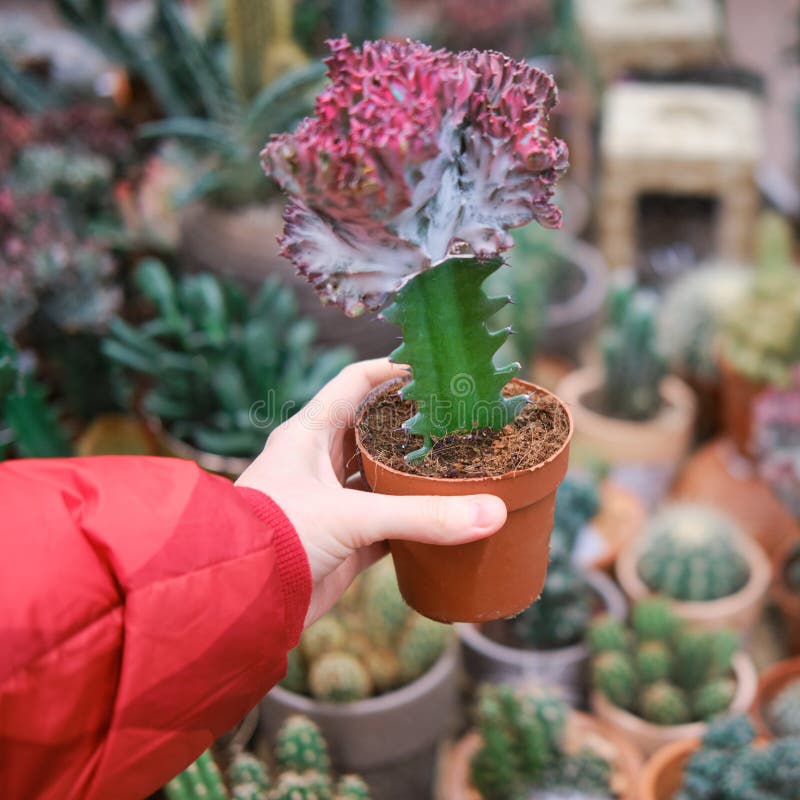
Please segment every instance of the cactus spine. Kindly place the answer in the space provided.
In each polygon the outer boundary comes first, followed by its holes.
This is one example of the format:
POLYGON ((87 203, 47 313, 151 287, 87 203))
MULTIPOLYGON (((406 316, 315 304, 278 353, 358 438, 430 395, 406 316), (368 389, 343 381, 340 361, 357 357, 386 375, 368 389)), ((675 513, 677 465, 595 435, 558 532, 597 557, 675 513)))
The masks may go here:
POLYGON ((309 687, 313 696, 322 701, 335 703, 356 701, 369 697, 372 691, 372 683, 369 673, 359 659, 345 652, 331 651, 322 655, 311 665, 309 673, 309 687))
POLYGON ((169 782, 164 788, 169 800, 227 800, 227 791, 220 771, 213 759, 210 751, 206 751, 199 756, 197 760, 169 782))
POLYGON ((330 759, 325 741, 318 726, 308 718, 300 715, 292 715, 285 720, 276 737, 275 750, 275 759, 280 770, 297 772, 314 771, 326 774, 330 768, 330 759))
POLYGON ((800 736, 800 678, 790 682, 779 691, 767 706, 766 717, 772 731, 779 736, 800 736))

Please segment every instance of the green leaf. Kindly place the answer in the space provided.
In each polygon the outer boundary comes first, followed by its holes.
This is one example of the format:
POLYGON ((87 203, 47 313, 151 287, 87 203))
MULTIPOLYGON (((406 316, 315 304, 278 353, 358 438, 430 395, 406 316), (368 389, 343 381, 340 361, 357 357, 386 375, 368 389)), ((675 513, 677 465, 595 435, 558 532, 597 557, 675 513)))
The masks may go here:
POLYGON ((188 313, 196 326, 202 330, 212 341, 221 342, 225 339, 228 329, 228 317, 225 296, 218 280, 212 274, 199 274, 185 277, 181 284, 179 291, 181 304, 188 313))
POLYGON ((177 291, 175 283, 167 268, 160 260, 153 258, 146 258, 139 263, 135 275, 135 282, 138 289, 147 297, 154 302, 164 320, 171 329, 180 333, 184 328, 178 305, 177 291))
POLYGON ((53 410, 47 403, 45 390, 28 376, 24 379, 22 391, 12 393, 5 398, 5 422, 13 432, 15 447, 20 456, 27 458, 64 457, 73 454, 68 439, 53 410))
POLYGON ((198 117, 175 117, 167 119, 145 124, 139 127, 137 134, 140 138, 168 138, 187 139, 205 145, 222 156, 230 158, 240 157, 243 147, 229 127, 214 121, 198 117))

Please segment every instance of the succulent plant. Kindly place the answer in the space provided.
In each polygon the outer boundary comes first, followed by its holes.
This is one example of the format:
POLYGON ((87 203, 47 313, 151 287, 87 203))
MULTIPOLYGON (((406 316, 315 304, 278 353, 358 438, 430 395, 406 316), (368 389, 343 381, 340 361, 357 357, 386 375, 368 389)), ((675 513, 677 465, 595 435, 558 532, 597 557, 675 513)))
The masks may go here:
POLYGON ((230 782, 233 786, 245 785, 254 787, 262 793, 268 791, 270 784, 269 771, 265 763, 251 753, 245 751, 241 751, 234 754, 228 769, 228 775, 230 782))
POLYGON ((411 614, 397 640, 397 655, 401 676, 404 682, 409 682, 421 676, 437 661, 451 639, 452 630, 449 626, 430 619, 419 614, 411 614))
POLYGON ((398 636, 408 617, 408 607, 403 599, 398 586, 391 559, 381 559, 364 577, 362 586, 363 620, 371 638, 386 646, 398 636))
POLYGON ((733 520, 710 506, 685 503, 674 503, 659 510, 648 523, 637 565, 638 575, 651 590, 681 601, 699 602, 715 600, 733 594, 741 589, 749 580, 749 565, 737 545, 738 527, 733 520))
POLYGON ((555 182, 566 167, 566 146, 546 133, 547 116, 556 98, 551 76, 494 52, 452 54, 417 43, 365 42, 360 50, 341 38, 330 43, 332 55, 328 60, 330 83, 317 100, 315 117, 306 119, 293 133, 273 137, 262 152, 263 167, 289 194, 281 250, 326 302, 341 306, 350 317, 382 308, 393 295, 393 304, 382 312, 386 319, 403 327, 404 341, 391 357, 411 366, 412 380, 402 388, 402 397, 417 402, 417 414, 403 424, 406 432, 419 436, 422 445, 405 457, 413 462, 428 454, 435 438, 479 428, 502 428, 527 404, 526 396, 504 397, 500 392, 519 367, 496 368, 491 358, 509 333, 490 334, 485 321, 507 303, 507 298, 489 298, 482 289, 483 282, 502 265, 500 254, 514 243, 507 231, 533 220, 552 228, 560 223, 560 211, 550 202, 555 182))
POLYGON ((306 772, 302 773, 290 772, 284 772, 279 777, 274 787, 269 794, 269 800, 332 800, 332 788, 330 776, 315 772, 306 772))
POLYGON ((303 632, 301 647, 302 653, 308 661, 312 661, 328 651, 345 649, 347 633, 343 624, 338 618, 327 613, 321 617, 303 632))
POLYGON ((734 265, 713 263, 698 267, 686 272, 669 287, 664 295, 658 317, 658 346, 673 371, 701 382, 715 381, 718 376, 717 344, 722 323, 731 310, 744 296, 749 278, 748 271, 734 265))
POLYGON ((787 221, 773 215, 765 215, 757 229, 757 267, 742 300, 731 307, 721 331, 721 350, 724 357, 736 371, 757 383, 785 386, 791 381, 793 371, 800 360, 800 270, 792 261, 792 236, 787 221))
POLYGON ((484 800, 521 800, 530 796, 531 790, 536 790, 535 796, 540 797, 539 792, 582 791, 601 798, 611 797, 608 764, 596 754, 586 751, 569 755, 563 748, 564 730, 569 709, 561 697, 542 687, 511 687, 503 685, 485 685, 479 691, 475 717, 482 744, 471 763, 471 780, 484 800))
POLYGON ((609 298, 608 322, 601 335, 604 374, 602 387, 598 401, 601 410, 607 415, 630 421, 643 421, 651 419, 657 414, 662 404, 660 387, 666 372, 666 363, 658 348, 656 326, 657 302, 654 294, 629 284, 619 284, 611 288, 609 298))
POLYGON ((205 751, 198 759, 168 783, 164 789, 169 800, 227 800, 228 794, 222 775, 210 751, 205 751))
POLYGON ((554 535, 562 548, 572 554, 579 534, 583 527, 593 519, 600 509, 600 497, 597 479, 592 474, 570 471, 558 488, 554 520, 554 535))
POLYGON ((766 716, 770 727, 777 736, 800 736, 800 679, 796 679, 786 684, 772 699, 769 703, 766 710, 766 716))
POLYGON ((370 796, 369 789, 363 779, 356 775, 345 775, 340 778, 335 788, 333 800, 370 800, 370 796))
POLYGON ((288 690, 297 693, 306 693, 308 689, 308 681, 306 660, 298 646, 287 653, 287 671, 285 676, 279 683, 288 690))
POLYGON ((606 616, 595 621, 588 631, 587 640, 594 655, 592 663, 592 685, 613 704, 658 725, 672 725, 713 718, 729 708, 737 691, 732 672, 732 660, 739 643, 735 632, 722 630, 712 632, 694 629, 674 616, 666 599, 657 596, 640 602, 631 610, 631 628, 623 632, 617 623, 606 616))
POLYGON ((308 680, 310 692, 313 697, 324 702, 341 703, 351 702, 364 699, 370 696, 373 688, 369 672, 358 658, 348 653, 340 651, 332 651, 323 654, 310 665, 308 680))
POLYGON ((301 715, 292 715, 285 720, 276 736, 274 752, 279 771, 291 771, 300 773, 311 771, 326 774, 330 772, 330 760, 326 743, 318 726, 308 718, 301 715))
POLYGON ((146 412, 160 419, 173 435, 202 449, 223 455, 252 456, 260 450, 268 433, 303 405, 350 360, 350 352, 344 348, 321 351, 313 349, 314 323, 298 317, 292 290, 272 279, 265 282, 260 292, 248 303, 238 288, 209 274, 183 275, 176 281, 161 262, 149 258, 140 263, 134 276, 140 291, 154 306, 158 316, 136 327, 116 318, 102 347, 107 357, 141 379, 146 377, 153 383, 143 402, 146 412))
POLYGON ((720 719, 711 724, 700 749, 691 756, 684 770, 683 784, 675 796, 675 800, 794 800, 797 796, 797 788, 800 784, 800 737, 790 737, 761 746, 755 745, 755 730, 744 715, 720 719))

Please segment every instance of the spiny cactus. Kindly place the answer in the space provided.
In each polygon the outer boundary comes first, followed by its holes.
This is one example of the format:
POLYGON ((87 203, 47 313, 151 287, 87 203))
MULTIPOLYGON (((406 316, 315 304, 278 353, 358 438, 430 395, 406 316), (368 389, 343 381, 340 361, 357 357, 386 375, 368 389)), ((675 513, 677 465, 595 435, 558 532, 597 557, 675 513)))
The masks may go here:
POLYGON ((266 792, 270 785, 270 776, 266 764, 251 753, 244 751, 234 753, 228 772, 229 780, 233 786, 245 785, 253 787, 260 792, 266 792))
POLYGON ((594 654, 592 664, 592 685, 612 703, 655 724, 671 725, 711 718, 728 709, 734 698, 737 686, 733 677, 732 660, 738 646, 738 636, 730 630, 708 631, 696 630, 675 618, 664 598, 653 597, 636 604, 631 615, 631 629, 623 633, 606 618, 596 621, 589 629, 587 639, 594 654))
POLYGON ((408 616, 409 608, 403 599, 396 579, 392 559, 382 559, 364 576, 361 601, 363 605, 362 617, 371 638, 380 643, 387 645, 396 638, 403 627, 408 616))
POLYGON ((332 788, 330 776, 315 772, 309 772, 299 773, 290 771, 282 773, 269 795, 269 800, 332 800, 332 788))
POLYGON ((308 678, 310 693, 317 699, 327 702, 341 703, 361 700, 370 696, 372 692, 372 683, 369 673, 359 659, 345 652, 332 651, 323 654, 311 664, 308 678))
POLYGON ((666 374, 666 363, 658 349, 656 329, 657 301, 648 290, 637 289, 632 285, 619 285, 610 290, 608 322, 601 336, 604 374, 600 400, 601 410, 607 415, 630 421, 643 421, 651 419, 657 414, 662 404, 660 389, 662 381, 666 374))
POLYGON ((761 746, 755 745, 755 731, 745 716, 741 715, 715 721, 711 724, 700 749, 691 756, 684 770, 683 782, 674 800, 796 800, 800 777, 800 737, 790 737, 761 746))
POLYGON ((107 357, 139 378, 147 376, 152 384, 144 399, 144 410, 161 420, 171 434, 203 450, 227 456, 251 456, 260 451, 269 432, 301 407, 351 359, 346 347, 322 351, 314 349, 314 323, 298 316, 296 302, 290 289, 269 278, 249 303, 237 287, 210 274, 183 275, 175 280, 162 262, 146 258, 139 265, 134 276, 141 294, 154 305, 157 317, 135 327, 117 317, 102 348, 107 357))
POLYGON ((277 734, 274 748, 276 761, 280 771, 289 771, 301 773, 311 771, 326 774, 330 771, 330 759, 325 741, 319 728, 313 721, 301 715, 292 715, 285 720, 277 734))
POLYGON ((766 717, 770 727, 777 736, 800 736, 800 680, 793 680, 785 685, 771 700, 766 709, 766 717))
POLYGON ((370 796, 369 789, 363 779, 356 775, 346 775, 341 777, 336 786, 333 800, 370 800, 370 796))
POLYGON ((521 800, 529 795, 532 788, 538 791, 583 790, 604 798, 611 796, 609 785, 610 770, 596 754, 583 752, 569 756, 563 749, 563 736, 569 709, 560 697, 541 687, 524 687, 516 688, 501 685, 480 687, 476 710, 476 723, 483 745, 473 758, 470 766, 472 782, 485 800, 521 800))
POLYGON ((598 483, 594 475, 570 471, 558 488, 554 518, 554 536, 563 539, 563 549, 572 554, 578 536, 582 528, 592 520, 600 509, 600 499, 598 483))
POLYGON ((308 688, 308 679, 306 661, 304 656, 298 646, 287 653, 287 670, 286 674, 279 684, 290 691, 297 693, 305 693, 308 688))
POLYGON ((164 788, 169 800, 227 800, 228 794, 222 775, 212 756, 210 751, 205 751, 200 757, 182 772, 168 783, 164 788))
POLYGON ((450 640, 453 630, 448 626, 417 614, 410 616, 397 642, 397 656, 400 668, 400 673, 406 682, 416 679, 430 668, 437 660, 450 640))
POLYGON ((334 616, 325 614, 303 632, 301 643, 301 649, 303 654, 308 661, 312 661, 328 651, 335 650, 342 650, 345 646, 347 634, 340 620, 334 616))
POLYGON ((637 565, 638 574, 650 589, 681 601, 704 602, 728 596, 740 590, 749 578, 749 565, 737 545, 738 528, 735 522, 711 507, 684 503, 668 505, 655 514, 647 526, 644 543, 637 565))
POLYGON ((587 631, 586 642, 591 652, 596 653, 604 651, 616 651, 627 652, 631 646, 632 638, 624 623, 607 612, 596 616, 587 631))

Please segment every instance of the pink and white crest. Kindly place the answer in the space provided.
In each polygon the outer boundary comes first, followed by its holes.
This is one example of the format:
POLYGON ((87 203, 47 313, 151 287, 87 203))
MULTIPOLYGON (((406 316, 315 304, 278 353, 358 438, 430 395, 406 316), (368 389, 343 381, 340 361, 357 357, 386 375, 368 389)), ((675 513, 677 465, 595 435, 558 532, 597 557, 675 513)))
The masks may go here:
POLYGON ((379 308, 412 277, 444 260, 456 248, 467 246, 479 257, 494 257, 514 244, 507 230, 536 220, 545 227, 558 227, 561 215, 551 201, 556 181, 567 167, 567 145, 547 135, 548 115, 557 98, 553 77, 522 62, 516 62, 499 53, 472 51, 454 54, 419 43, 367 42, 358 50, 345 39, 330 41, 332 54, 327 61, 330 84, 317 99, 314 117, 305 119, 295 132, 274 136, 261 153, 263 167, 289 195, 281 250, 317 290, 323 301, 338 304, 351 316, 379 308))

